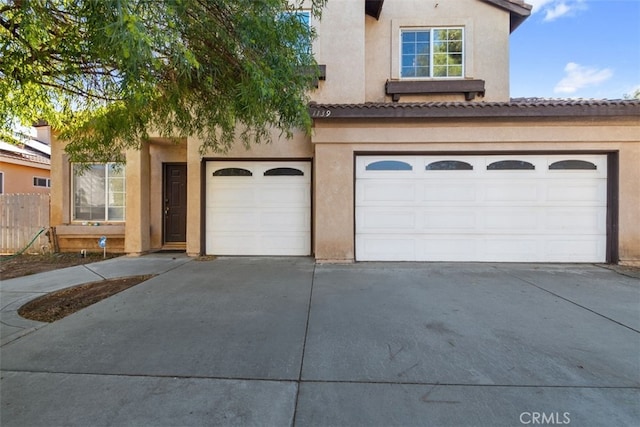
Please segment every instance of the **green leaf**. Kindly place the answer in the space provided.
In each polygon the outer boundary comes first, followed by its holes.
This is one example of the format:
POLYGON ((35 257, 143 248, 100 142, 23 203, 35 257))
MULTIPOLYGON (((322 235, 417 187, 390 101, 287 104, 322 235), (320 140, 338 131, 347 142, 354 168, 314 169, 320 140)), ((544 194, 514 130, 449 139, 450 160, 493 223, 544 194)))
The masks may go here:
MULTIPOLYGON (((236 139, 238 128, 240 139, 246 144, 268 141, 271 127, 279 127, 284 135, 291 135, 294 129, 310 130, 311 122, 306 107, 317 76, 307 71, 317 66, 311 52, 301 51, 300 40, 312 40, 314 31, 296 19, 281 18, 300 9, 302 1, 276 0, 153 0, 73 0, 23 1, 7 0, 0 14, 0 122, 4 128, 17 119, 28 125, 38 119, 47 120, 69 144, 67 149, 74 161, 110 159, 125 149, 138 147, 150 128, 158 129, 166 137, 198 136, 203 142, 202 150, 227 150, 236 139)), ((318 17, 327 0, 312 0, 314 16, 318 17)))

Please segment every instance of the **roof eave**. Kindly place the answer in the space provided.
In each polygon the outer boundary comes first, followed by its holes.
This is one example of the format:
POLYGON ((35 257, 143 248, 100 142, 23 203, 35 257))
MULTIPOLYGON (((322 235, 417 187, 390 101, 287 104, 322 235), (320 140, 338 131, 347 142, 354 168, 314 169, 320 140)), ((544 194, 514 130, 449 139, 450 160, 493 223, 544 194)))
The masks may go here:
POLYGON ((314 120, 355 119, 433 119, 492 118, 585 118, 640 117, 640 102, 632 102, 605 101, 601 102, 538 102, 524 103, 520 102, 488 103, 426 103, 404 104, 400 103, 338 104, 311 104, 309 108, 311 116, 314 120))
POLYGON ((371 16, 377 20, 379 19, 384 1, 385 0, 366 0, 365 3, 365 14, 371 16))
POLYGON ((514 0, 481 0, 507 11, 510 13, 510 32, 513 32, 531 14, 532 6, 522 1, 514 0))

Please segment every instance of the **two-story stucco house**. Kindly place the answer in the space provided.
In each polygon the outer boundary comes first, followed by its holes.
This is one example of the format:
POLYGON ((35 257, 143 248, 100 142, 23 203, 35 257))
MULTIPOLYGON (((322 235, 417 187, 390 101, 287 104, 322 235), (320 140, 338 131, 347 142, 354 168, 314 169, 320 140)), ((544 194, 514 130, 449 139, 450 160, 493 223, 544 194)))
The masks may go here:
POLYGON ((96 249, 98 236, 107 236, 110 250, 136 254, 165 249, 184 250, 190 255, 313 255, 318 261, 345 262, 372 260, 551 262, 640 262, 640 102, 509 99, 509 35, 529 16, 531 7, 519 0, 330 0, 320 22, 312 22, 319 35, 312 48, 326 75, 312 95, 313 133, 246 149, 240 144, 224 155, 199 153, 200 141, 191 137, 176 145, 155 137, 143 142, 141 150, 127 152, 125 169, 96 164, 87 176, 75 176, 60 143, 53 143, 52 161, 51 218, 62 250, 96 249))

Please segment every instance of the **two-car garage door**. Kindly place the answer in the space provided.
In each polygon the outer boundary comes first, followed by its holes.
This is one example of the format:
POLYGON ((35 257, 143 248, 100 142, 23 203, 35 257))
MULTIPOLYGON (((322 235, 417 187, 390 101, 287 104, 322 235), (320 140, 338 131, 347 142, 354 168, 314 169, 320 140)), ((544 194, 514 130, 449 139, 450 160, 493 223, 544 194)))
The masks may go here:
POLYGON ((607 159, 606 155, 566 155, 450 156, 357 156, 356 161, 356 260, 556 262, 604 262, 606 257, 607 159))
POLYGON ((218 255, 311 255, 311 197, 310 193, 311 173, 311 163, 304 161, 208 161, 205 167, 206 199, 205 211, 206 219, 205 231, 206 241, 206 253, 218 255))

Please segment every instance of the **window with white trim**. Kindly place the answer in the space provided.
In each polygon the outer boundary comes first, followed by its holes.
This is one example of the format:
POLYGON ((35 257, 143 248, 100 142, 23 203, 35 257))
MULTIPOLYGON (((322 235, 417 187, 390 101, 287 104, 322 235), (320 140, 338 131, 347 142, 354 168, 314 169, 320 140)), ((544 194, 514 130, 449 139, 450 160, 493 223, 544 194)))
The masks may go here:
POLYGON ((49 178, 39 177, 33 177, 33 186, 36 187, 41 187, 50 188, 51 186, 50 180, 49 178))
POLYGON ((461 26, 453 28, 441 28, 401 29, 400 44, 400 78, 459 78, 464 76, 464 30, 461 26))
POLYGON ((300 55, 310 55, 312 47, 311 38, 312 33, 311 26, 311 12, 308 10, 297 10, 283 14, 283 18, 288 19, 294 19, 297 23, 303 27, 305 34, 300 36, 294 46, 300 55))
POLYGON ((84 165, 74 164, 72 168, 73 175, 72 184, 73 199, 72 214, 73 220, 80 221, 125 221, 125 176, 124 165, 120 163, 98 164, 84 165))

